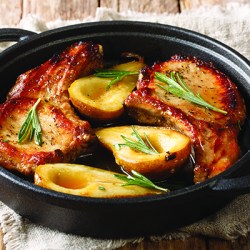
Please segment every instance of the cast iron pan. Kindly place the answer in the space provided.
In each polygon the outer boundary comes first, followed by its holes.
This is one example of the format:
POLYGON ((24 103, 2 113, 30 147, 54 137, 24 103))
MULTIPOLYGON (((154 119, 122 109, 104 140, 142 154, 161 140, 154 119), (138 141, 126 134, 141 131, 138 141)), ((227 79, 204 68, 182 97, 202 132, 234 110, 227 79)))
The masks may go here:
MULTIPOLYGON (((126 237, 165 233, 170 230, 186 225, 205 217, 221 208, 238 195, 250 192, 250 178, 249 174, 250 160, 250 126, 248 118, 241 131, 239 141, 243 155, 234 166, 221 174, 201 184, 190 185, 163 195, 136 198, 106 199, 81 197, 59 193, 41 188, 36 186, 29 181, 0 167, 0 199, 18 213, 34 222, 69 233, 98 237, 126 237)), ((103 44, 106 61, 114 61, 120 58, 121 53, 125 51, 133 52, 144 56, 147 63, 169 59, 174 54, 198 56, 197 57, 206 61, 212 61, 216 67, 229 76, 238 86, 246 102, 247 110, 249 117, 250 96, 250 64, 248 60, 232 49, 217 41, 197 33, 171 26, 148 23, 121 21, 91 23, 69 26, 38 34, 23 30, 11 29, 0 29, 0 41, 17 41, 17 43, 0 54, 0 91, 2 100, 15 81, 18 75, 50 58, 54 53, 59 51, 76 41, 91 41, 103 44)))

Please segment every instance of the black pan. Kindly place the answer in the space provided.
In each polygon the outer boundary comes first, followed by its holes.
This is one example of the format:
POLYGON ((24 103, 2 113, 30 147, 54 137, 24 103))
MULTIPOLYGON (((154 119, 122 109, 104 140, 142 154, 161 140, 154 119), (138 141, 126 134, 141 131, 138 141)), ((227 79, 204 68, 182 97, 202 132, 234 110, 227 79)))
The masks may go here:
MULTIPOLYGON (((0 168, 0 199, 18 213, 34 222, 65 232, 97 237, 125 237, 163 233, 191 223, 205 217, 221 208, 238 195, 250 192, 250 178, 249 174, 250 160, 250 124, 248 119, 242 129, 239 140, 242 152, 241 158, 231 168, 219 175, 203 183, 189 186, 173 191, 168 194, 146 197, 114 199, 105 199, 81 197, 59 193, 38 187, 22 177, 0 168)), ((119 59, 122 52, 127 51, 136 53, 144 56, 147 63, 151 63, 157 60, 165 60, 176 54, 196 56, 202 60, 214 62, 215 66, 230 77, 237 85, 245 99, 249 116, 250 98, 250 65, 249 61, 232 49, 219 42, 200 34, 183 29, 165 25, 146 23, 121 21, 91 23, 69 26, 38 34, 23 30, 11 29, 0 29, 0 41, 15 41, 19 42, 0 54, 0 91, 2 100, 15 81, 18 75, 48 59, 56 52, 79 40, 97 42, 104 45, 105 61, 114 61, 119 59)))

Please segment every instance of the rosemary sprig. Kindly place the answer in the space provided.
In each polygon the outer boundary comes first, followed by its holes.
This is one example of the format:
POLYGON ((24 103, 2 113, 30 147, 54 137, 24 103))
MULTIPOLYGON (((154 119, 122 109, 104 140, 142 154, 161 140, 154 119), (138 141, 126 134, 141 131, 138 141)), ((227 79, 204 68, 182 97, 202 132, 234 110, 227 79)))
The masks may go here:
POLYGON ((34 139, 33 138, 35 139, 35 143, 39 145, 40 146, 42 145, 41 132, 41 128, 39 120, 36 109, 37 106, 41 100, 40 97, 29 111, 27 117, 23 123, 19 131, 18 136, 18 143, 22 143, 25 139, 29 138, 30 141, 34 139))
POLYGON ((227 112, 214 106, 210 104, 201 97, 200 94, 196 94, 196 95, 190 90, 185 82, 181 76, 178 72, 172 72, 170 73, 170 77, 167 77, 166 75, 159 72, 155 72, 155 78, 160 81, 167 84, 169 86, 165 86, 158 84, 156 84, 156 85, 172 94, 176 95, 176 96, 202 106, 208 109, 210 109, 214 111, 219 112, 226 115, 228 113, 227 112))
POLYGON ((112 78, 114 79, 110 81, 106 88, 106 90, 109 90, 111 86, 120 81, 125 77, 129 75, 137 75, 138 73, 139 72, 131 71, 126 71, 110 69, 105 70, 99 69, 101 70, 96 70, 96 73, 94 73, 95 76, 103 78, 112 78))
POLYGON ((138 151, 142 152, 146 154, 159 154, 157 151, 150 142, 145 132, 144 135, 145 140, 140 136, 138 132, 133 125, 131 126, 133 131, 132 136, 138 141, 134 141, 127 137, 123 135, 120 136, 124 139, 125 143, 121 143, 117 144, 114 145, 117 150, 118 150, 123 146, 127 146, 138 151))
POLYGON ((118 174, 114 174, 115 177, 125 182, 122 186, 135 185, 140 186, 145 188, 149 188, 159 190, 165 192, 169 192, 170 190, 156 185, 151 181, 147 178, 136 171, 133 170, 131 171, 132 175, 131 175, 127 173, 127 176, 122 175, 118 174))

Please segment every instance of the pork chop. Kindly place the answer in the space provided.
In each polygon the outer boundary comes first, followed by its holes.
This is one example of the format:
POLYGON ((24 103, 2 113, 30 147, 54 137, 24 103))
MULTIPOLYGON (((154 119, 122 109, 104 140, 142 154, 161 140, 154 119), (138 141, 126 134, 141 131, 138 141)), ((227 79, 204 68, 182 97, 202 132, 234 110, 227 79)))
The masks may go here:
POLYGON ((80 120, 74 112, 69 100, 68 89, 71 83, 80 76, 90 74, 94 69, 102 67, 102 49, 100 45, 84 42, 77 42, 61 53, 52 57, 52 58, 41 65, 19 76, 15 84, 8 94, 6 102, 0 105, 0 165, 8 169, 18 171, 24 174, 33 174, 37 165, 48 163, 65 162, 69 162, 74 160, 80 155, 87 151, 95 141, 95 136, 90 125, 87 121, 80 120), (41 127, 42 139, 42 145, 40 146, 33 141, 26 140, 22 143, 18 143, 18 133, 30 110, 36 102, 39 97, 41 100, 36 109, 41 127))
POLYGON ((194 179, 195 183, 201 182, 218 174, 231 166, 239 157, 240 151, 237 139, 239 127, 245 120, 246 114, 244 101, 239 92, 235 84, 225 75, 214 68, 211 64, 205 63, 195 58, 183 58, 179 56, 174 56, 168 61, 161 63, 157 63, 150 67, 143 68, 140 73, 136 91, 132 92, 128 97, 125 102, 127 108, 130 116, 134 117, 139 123, 150 125, 166 126, 180 131, 191 138, 195 154, 194 179), (222 109, 226 114, 214 111, 193 103, 168 92, 156 84, 164 85, 165 84, 155 79, 155 72, 159 72, 169 76, 171 72, 179 72, 189 88, 193 93, 198 94, 205 100, 217 108, 222 109))

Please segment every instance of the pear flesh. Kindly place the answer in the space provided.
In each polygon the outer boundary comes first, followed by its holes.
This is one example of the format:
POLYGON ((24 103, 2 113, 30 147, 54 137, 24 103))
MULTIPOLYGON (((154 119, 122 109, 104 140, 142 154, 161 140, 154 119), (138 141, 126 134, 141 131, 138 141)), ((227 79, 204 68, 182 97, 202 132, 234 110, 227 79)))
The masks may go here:
POLYGON ((187 163, 191 153, 191 143, 190 138, 180 133, 180 132, 163 127, 135 126, 134 127, 143 139, 144 133, 148 137, 149 141, 158 152, 157 154, 146 154, 127 146, 117 147, 117 145, 125 143, 121 135, 135 141, 133 134, 132 126, 118 126, 116 127, 102 128, 95 131, 98 139, 103 146, 109 150, 111 150, 115 158, 116 163, 124 168, 128 172, 134 170, 150 178, 157 179, 163 179, 170 175, 171 175, 187 163))

